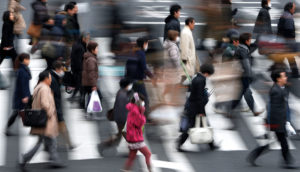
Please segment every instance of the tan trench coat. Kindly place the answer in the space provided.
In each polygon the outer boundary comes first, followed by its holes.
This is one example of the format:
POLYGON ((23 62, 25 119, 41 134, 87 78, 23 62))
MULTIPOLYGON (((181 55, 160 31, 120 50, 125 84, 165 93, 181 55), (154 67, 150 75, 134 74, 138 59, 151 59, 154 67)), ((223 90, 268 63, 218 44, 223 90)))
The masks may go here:
POLYGON ((27 9, 19 3, 22 0, 10 0, 8 6, 8 10, 12 12, 13 13, 15 17, 14 30, 14 34, 21 35, 19 34, 23 34, 23 32, 26 28, 26 24, 22 14, 21 11, 23 11, 27 9))
POLYGON ((58 134, 58 123, 57 119, 56 110, 53 93, 52 94, 51 88, 47 85, 43 83, 41 83, 34 89, 33 98, 32 109, 43 109, 47 112, 48 118, 47 124, 46 128, 33 128, 32 126, 30 134, 37 135, 41 135, 53 138, 57 136, 58 134))

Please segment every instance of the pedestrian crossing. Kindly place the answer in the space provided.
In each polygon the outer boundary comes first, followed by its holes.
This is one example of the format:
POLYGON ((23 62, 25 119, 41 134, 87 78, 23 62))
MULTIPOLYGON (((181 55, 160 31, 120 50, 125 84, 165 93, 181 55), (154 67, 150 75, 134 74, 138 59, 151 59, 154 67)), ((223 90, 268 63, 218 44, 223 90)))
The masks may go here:
MULTIPOLYGON (((84 112, 78 108, 74 108, 70 102, 64 99, 65 112, 67 124, 70 133, 71 139, 78 148, 68 153, 69 160, 79 160, 100 159, 104 158, 98 154, 96 146, 103 140, 99 133, 99 123, 92 121, 86 121, 84 117, 84 112)), ((177 171, 184 169, 191 172, 196 171, 190 163, 188 158, 182 153, 177 152, 175 148, 176 140, 178 136, 179 118, 183 109, 182 107, 161 107, 150 114, 154 117, 162 120, 167 119, 172 122, 169 124, 158 126, 158 130, 163 134, 159 136, 163 138, 162 146, 170 162, 160 159, 160 152, 155 152, 152 158, 157 172, 162 168, 168 168, 177 171)), ((237 130, 229 130, 233 125, 229 119, 220 114, 216 114, 213 110, 214 96, 210 96, 210 101, 206 107, 209 121, 214 129, 215 142, 220 147, 217 151, 223 152, 236 151, 247 151, 252 148, 247 146, 246 142, 237 130)), ((110 106, 112 106, 116 92, 118 88, 118 78, 103 77, 99 79, 100 87, 105 94, 105 97, 109 99, 110 106)), ((251 132, 255 136, 260 136, 266 132, 262 122, 265 115, 258 117, 254 117, 248 113, 242 113, 243 118, 251 132)), ((20 140, 19 149, 21 154, 29 150, 35 143, 37 139, 35 137, 28 135, 29 129, 22 126, 21 121, 19 121, 20 140)), ((31 92, 37 82, 38 74, 46 65, 43 59, 33 58, 30 67, 32 71, 33 78, 31 82, 31 92)), ((0 90, 0 102, 1 106, 0 111, 1 114, 7 114, 10 110, 9 93, 10 90, 0 90)), ((0 141, 0 166, 4 166, 6 161, 5 151, 7 146, 7 138, 4 134, 4 127, 2 127, 0 133, 1 140, 0 141)), ((44 151, 40 151, 32 160, 31 163, 39 163, 46 162, 48 157, 44 151)), ((201 151, 198 145, 193 145, 188 141, 183 145, 183 149, 192 152, 197 152, 201 151)), ((0 69, 6 76, 10 71, 10 62, 8 58, 1 66, 0 69)), ((254 94, 254 98, 261 107, 265 106, 264 101, 257 92, 253 88, 254 94)), ((295 109, 300 102, 298 98, 292 96, 291 101, 291 108, 295 109)), ((4 126, 7 119, 7 115, 1 115, 0 126, 4 126)), ((126 142, 123 140, 120 145, 121 149, 117 149, 126 152, 126 142)), ((269 141, 267 140, 256 139, 258 144, 263 144, 269 141)), ((112 123, 111 133, 116 132, 116 126, 112 123)), ((289 140, 290 148, 296 149, 295 145, 289 140)), ((275 144, 270 148, 275 149, 279 148, 279 144, 275 144)), ((147 144, 151 148, 151 137, 147 144)), ((143 157, 141 157, 139 162, 143 163, 143 157)), ((212 89, 212 86, 208 84, 209 89, 212 89)), ((65 99, 69 96, 65 94, 65 99)))

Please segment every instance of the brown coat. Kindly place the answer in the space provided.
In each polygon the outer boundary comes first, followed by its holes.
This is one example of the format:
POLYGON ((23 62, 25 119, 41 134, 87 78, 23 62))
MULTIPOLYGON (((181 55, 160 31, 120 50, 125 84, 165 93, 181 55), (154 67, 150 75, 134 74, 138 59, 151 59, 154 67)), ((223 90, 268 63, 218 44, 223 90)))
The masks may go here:
POLYGON ((19 3, 22 0, 10 0, 8 6, 8 10, 12 12, 13 13, 15 17, 14 30, 14 34, 21 35, 19 34, 23 34, 23 32, 26 28, 26 24, 22 14, 21 11, 23 11, 27 9, 19 3))
POLYGON ((52 92, 50 86, 47 85, 43 83, 41 83, 34 89, 33 98, 32 109, 43 109, 47 112, 48 118, 47 124, 46 128, 33 128, 32 126, 30 134, 37 135, 41 135, 53 138, 57 136, 58 134, 58 124, 54 99, 53 93, 52 92))
POLYGON ((82 78, 82 86, 93 86, 91 87, 97 86, 98 74, 98 67, 97 56, 93 54, 90 52, 86 52, 84 55, 83 65, 82 78))

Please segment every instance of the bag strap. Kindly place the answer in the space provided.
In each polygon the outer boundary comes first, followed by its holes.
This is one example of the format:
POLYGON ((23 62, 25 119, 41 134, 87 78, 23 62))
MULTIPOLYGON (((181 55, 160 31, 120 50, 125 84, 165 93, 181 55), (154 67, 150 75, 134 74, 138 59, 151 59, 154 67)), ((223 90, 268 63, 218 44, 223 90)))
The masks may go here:
POLYGON ((185 65, 181 59, 180 62, 185 74, 189 81, 191 81, 192 80, 188 73, 187 74, 187 70, 185 66, 185 65))
POLYGON ((201 118, 198 114, 196 117, 196 122, 195 120, 196 125, 195 123, 195 128, 206 128, 208 127, 207 121, 205 116, 201 116, 201 118), (200 123, 202 123, 202 127, 201 127, 200 123))

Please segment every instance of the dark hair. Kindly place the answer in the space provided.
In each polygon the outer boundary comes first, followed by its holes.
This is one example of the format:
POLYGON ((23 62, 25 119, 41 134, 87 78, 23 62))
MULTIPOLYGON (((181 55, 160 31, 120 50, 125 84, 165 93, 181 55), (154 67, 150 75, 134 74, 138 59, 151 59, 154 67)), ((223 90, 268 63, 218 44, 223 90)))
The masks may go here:
POLYGON ((294 2, 289 2, 285 5, 284 10, 285 11, 289 11, 293 8, 294 4, 294 2))
POLYGON ((244 33, 242 34, 241 34, 239 38, 239 42, 242 44, 246 44, 246 41, 252 38, 250 37, 252 36, 251 33, 244 33))
POLYGON ((5 11, 3 14, 3 22, 11 21, 10 20, 10 13, 12 12, 8 11, 5 11))
POLYGON ((173 4, 172 6, 171 4, 170 10, 170 14, 172 15, 176 14, 174 13, 177 12, 181 10, 183 8, 178 4, 173 4))
POLYGON ((63 67, 63 63, 61 61, 57 60, 53 62, 55 63, 52 64, 52 69, 56 70, 54 69, 61 69, 59 68, 63 67))
POLYGON ((19 69, 22 62, 24 62, 24 59, 30 59, 30 55, 26 53, 21 53, 17 58, 15 62, 15 65, 16 69, 19 69))
POLYGON ((149 41, 148 40, 146 37, 141 37, 136 40, 137 47, 141 48, 142 50, 144 45, 144 44, 149 41))
POLYGON ((49 78, 50 74, 51 73, 47 70, 44 71, 39 74, 39 79, 37 85, 43 81, 47 78, 49 78))
POLYGON ((75 7, 76 6, 72 3, 68 3, 67 5, 66 3, 64 10, 65 8, 66 13, 68 10, 73 10, 75 7))
POLYGON ((200 67, 200 71, 203 75, 204 74, 206 73, 210 75, 214 74, 215 71, 213 65, 211 64, 206 64, 208 63, 201 65, 200 67))
POLYGON ((90 52, 94 51, 98 46, 98 43, 92 41, 90 42, 89 42, 87 46, 87 50, 90 52))
POLYGON ((132 83, 132 81, 130 79, 124 78, 120 80, 119 84, 122 89, 126 88, 126 87, 132 83))
POLYGON ((192 17, 188 17, 185 21, 185 25, 190 25, 188 24, 192 23, 194 23, 192 22, 196 20, 192 17))
POLYGON ((73 4, 74 6, 77 5, 77 2, 73 1, 70 1, 69 4, 73 4))
POLYGON ((271 75, 271 79, 274 80, 272 81, 276 83, 278 78, 282 77, 281 76, 280 74, 283 72, 287 72, 286 71, 281 69, 277 69, 277 70, 272 71, 271 75))
POLYGON ((261 3, 261 7, 264 7, 268 5, 268 0, 262 0, 261 3))

